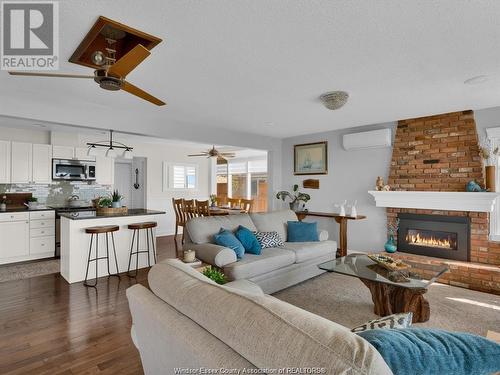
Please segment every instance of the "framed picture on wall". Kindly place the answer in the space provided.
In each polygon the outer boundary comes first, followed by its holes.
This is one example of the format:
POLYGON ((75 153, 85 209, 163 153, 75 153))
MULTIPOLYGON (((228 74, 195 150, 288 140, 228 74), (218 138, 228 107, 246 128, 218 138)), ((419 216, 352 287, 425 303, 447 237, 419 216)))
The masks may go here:
POLYGON ((328 143, 327 141, 312 143, 294 145, 294 175, 309 175, 328 174, 328 143))

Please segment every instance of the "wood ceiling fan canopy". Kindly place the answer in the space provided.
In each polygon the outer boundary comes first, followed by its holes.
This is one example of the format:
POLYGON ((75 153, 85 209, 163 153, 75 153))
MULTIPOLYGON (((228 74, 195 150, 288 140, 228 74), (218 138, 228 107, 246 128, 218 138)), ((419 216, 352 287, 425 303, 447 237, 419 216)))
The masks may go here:
POLYGON ((159 106, 166 105, 163 101, 157 98, 125 80, 126 76, 151 54, 150 50, 162 41, 161 39, 107 18, 100 16, 94 25, 84 38, 70 58, 69 62, 95 69, 94 74, 90 75, 23 72, 13 71, 8 74, 22 76, 52 77, 65 78, 92 78, 101 88, 111 91, 122 90, 159 106))

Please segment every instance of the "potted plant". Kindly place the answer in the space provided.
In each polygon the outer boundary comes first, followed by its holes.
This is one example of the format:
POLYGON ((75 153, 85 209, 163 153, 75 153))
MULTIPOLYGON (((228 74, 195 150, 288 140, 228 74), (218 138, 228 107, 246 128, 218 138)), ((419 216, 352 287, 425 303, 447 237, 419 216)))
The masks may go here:
POLYGON ((212 280, 218 284, 222 284, 221 285, 226 283, 226 276, 220 271, 214 267, 210 266, 209 266, 204 269, 202 273, 204 275, 212 280))
POLYGON ((214 194, 210 195, 210 197, 211 207, 215 207, 217 202, 217 196, 214 194))
POLYGON ((397 236, 399 225, 399 218, 394 221, 396 222, 388 223, 388 239, 384 246, 385 251, 389 253, 395 253, 397 249, 397 245, 395 239, 396 234, 397 236))
POLYGON ((107 208, 111 207, 112 203, 112 202, 111 198, 107 197, 101 197, 98 203, 98 207, 103 208, 107 208))
POLYGON ((111 206, 113 207, 111 208, 118 208, 122 207, 121 201, 123 198, 123 196, 119 194, 118 190, 114 190, 111 197, 112 202, 111 206))
POLYGON ((288 197, 290 200, 290 209, 296 212, 302 210, 301 203, 306 203, 311 199, 309 194, 303 193, 298 191, 299 186, 296 183, 293 187, 292 192, 285 191, 281 191, 276 194, 276 198, 285 201, 288 197))
POLYGON ((27 205, 29 209, 32 209, 37 207, 38 203, 38 198, 34 197, 30 197, 28 198, 27 199, 27 205))

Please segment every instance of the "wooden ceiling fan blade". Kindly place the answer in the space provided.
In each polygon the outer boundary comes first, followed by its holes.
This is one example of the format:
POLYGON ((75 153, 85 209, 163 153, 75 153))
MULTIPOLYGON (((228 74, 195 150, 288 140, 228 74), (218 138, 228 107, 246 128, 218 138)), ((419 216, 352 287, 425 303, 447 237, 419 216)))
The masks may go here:
POLYGON ((117 61, 108 69, 108 74, 115 75, 123 79, 144 60, 152 53, 149 50, 140 44, 136 46, 121 58, 117 61))
POLYGON ((10 75, 21 76, 25 76, 46 77, 67 78, 89 78, 93 79, 95 75, 88 75, 70 74, 48 73, 37 73, 33 72, 15 71, 10 71, 8 72, 10 75))
POLYGON ((166 104, 166 103, 148 93, 124 80, 121 89, 131 94, 150 102, 159 106, 162 106, 166 104))
POLYGON ((207 153, 202 153, 204 154, 193 154, 187 155, 190 157, 196 157, 207 156, 207 153))

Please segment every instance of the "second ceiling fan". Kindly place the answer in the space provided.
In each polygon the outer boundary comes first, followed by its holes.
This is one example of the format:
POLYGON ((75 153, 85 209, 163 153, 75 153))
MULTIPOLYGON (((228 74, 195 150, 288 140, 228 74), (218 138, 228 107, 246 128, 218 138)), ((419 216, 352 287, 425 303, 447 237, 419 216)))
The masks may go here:
POLYGON ((199 157, 216 158, 214 157, 225 159, 232 158, 236 156, 237 155, 233 152, 222 152, 218 150, 217 150, 214 145, 212 148, 207 151, 203 151, 198 154, 191 154, 187 156, 192 157, 199 157))

